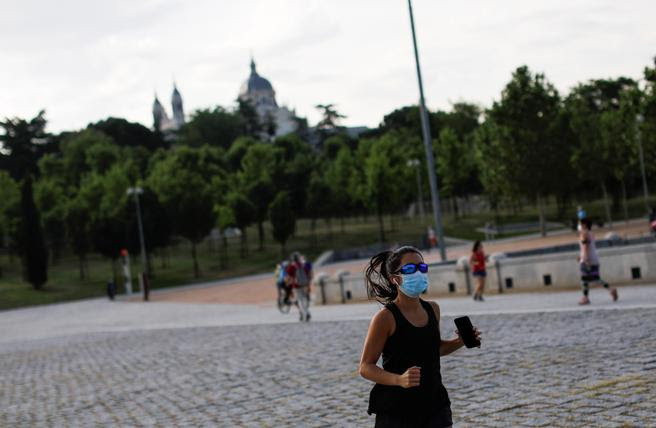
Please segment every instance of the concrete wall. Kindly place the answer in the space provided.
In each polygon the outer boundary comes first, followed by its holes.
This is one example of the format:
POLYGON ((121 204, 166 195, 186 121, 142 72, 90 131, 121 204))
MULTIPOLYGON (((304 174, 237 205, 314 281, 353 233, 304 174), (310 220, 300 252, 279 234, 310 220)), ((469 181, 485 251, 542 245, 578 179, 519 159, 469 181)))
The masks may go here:
MULTIPOLYGON (((493 255, 487 266, 486 292, 499 292, 500 285, 504 290, 511 288, 515 290, 532 290, 550 288, 564 288, 580 286, 579 266, 577 260, 578 252, 565 252, 556 254, 511 258, 506 258, 501 254, 493 255), (544 284, 550 279, 551 285, 544 284)), ((656 281, 656 243, 615 247, 598 250, 601 276, 610 283, 622 283, 656 281), (633 279, 634 269, 640 270, 640 279, 633 279)), ((362 301, 367 299, 363 273, 340 273, 334 277, 323 276, 323 295, 320 284, 314 287, 314 303, 323 304, 325 295, 325 304, 344 303, 351 301, 362 301)), ((430 283, 427 295, 467 294, 475 287, 465 257, 455 264, 443 265, 431 265, 429 269, 429 279, 430 283)))

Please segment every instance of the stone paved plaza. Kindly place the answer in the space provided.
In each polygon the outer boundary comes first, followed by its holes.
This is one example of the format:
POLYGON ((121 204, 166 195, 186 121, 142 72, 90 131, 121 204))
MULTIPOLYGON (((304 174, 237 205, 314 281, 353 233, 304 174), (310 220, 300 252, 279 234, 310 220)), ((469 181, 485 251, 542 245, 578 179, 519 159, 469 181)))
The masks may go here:
MULTIPOLYGON (((29 426, 372 426, 374 419, 365 412, 371 384, 356 374, 359 357, 368 321, 355 319, 346 321, 179 328, 90 333, 0 344, 0 427, 29 426)), ((455 427, 517 426, 593 426, 656 427, 656 307, 607 309, 475 315, 471 318, 485 334, 482 350, 463 350, 443 359, 443 378, 451 396, 455 427)), ((453 334, 452 316, 442 318, 442 333, 453 334)))

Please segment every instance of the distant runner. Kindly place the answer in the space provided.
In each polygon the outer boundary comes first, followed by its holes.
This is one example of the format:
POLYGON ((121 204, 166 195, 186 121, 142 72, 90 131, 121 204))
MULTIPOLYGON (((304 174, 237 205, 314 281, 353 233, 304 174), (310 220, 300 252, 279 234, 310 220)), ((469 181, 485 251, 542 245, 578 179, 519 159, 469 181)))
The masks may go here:
POLYGON ((472 274, 476 280, 476 286, 473 298, 476 301, 484 301, 483 294, 487 274, 486 271, 486 263, 487 257, 484 252, 482 244, 480 241, 476 241, 473 246, 470 258, 470 263, 472 274))
POLYGON ((613 301, 617 301, 618 295, 616 288, 609 288, 609 284, 600 278, 599 269, 599 261, 596 249, 595 238, 591 231, 592 224, 589 218, 584 218, 579 220, 578 231, 579 229, 579 237, 580 253, 578 258, 580 265, 581 279, 583 296, 579 302, 580 305, 586 305, 590 303, 589 296, 589 283, 598 283, 602 284, 604 288, 609 289, 610 294, 613 301))

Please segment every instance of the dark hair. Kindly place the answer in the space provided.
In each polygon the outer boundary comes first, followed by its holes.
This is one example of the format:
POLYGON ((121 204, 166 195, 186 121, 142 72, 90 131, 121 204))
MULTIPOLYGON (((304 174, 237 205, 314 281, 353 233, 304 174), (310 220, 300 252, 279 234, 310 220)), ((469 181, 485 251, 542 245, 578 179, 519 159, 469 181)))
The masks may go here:
POLYGON ((481 242, 482 241, 479 240, 475 241, 472 248, 472 252, 475 252, 480 248, 481 242))
POLYGON ((592 226, 592 221, 588 218, 584 218, 580 220, 581 224, 588 230, 591 230, 592 226))
POLYGON ((396 285, 391 282, 391 275, 395 273, 401 266, 401 260, 404 254, 411 253, 415 253, 423 257, 420 250, 412 246, 403 246, 393 250, 389 250, 381 252, 372 257, 365 271, 365 285, 367 290, 367 294, 370 299, 373 298, 382 303, 390 303, 397 297, 398 293, 396 285))
POLYGON ((290 255, 290 261, 298 263, 299 261, 300 263, 300 253, 296 251, 290 255))

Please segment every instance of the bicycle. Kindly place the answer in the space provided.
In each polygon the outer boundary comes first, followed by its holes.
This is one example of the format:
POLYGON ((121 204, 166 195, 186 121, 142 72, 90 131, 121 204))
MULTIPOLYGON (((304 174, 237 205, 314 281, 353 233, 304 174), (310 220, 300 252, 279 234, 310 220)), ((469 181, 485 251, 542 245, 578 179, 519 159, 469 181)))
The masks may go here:
POLYGON ((285 289, 282 285, 278 283, 277 286, 278 295, 277 298, 277 307, 281 313, 286 314, 290 312, 291 306, 297 304, 291 297, 291 293, 287 293, 285 289))

